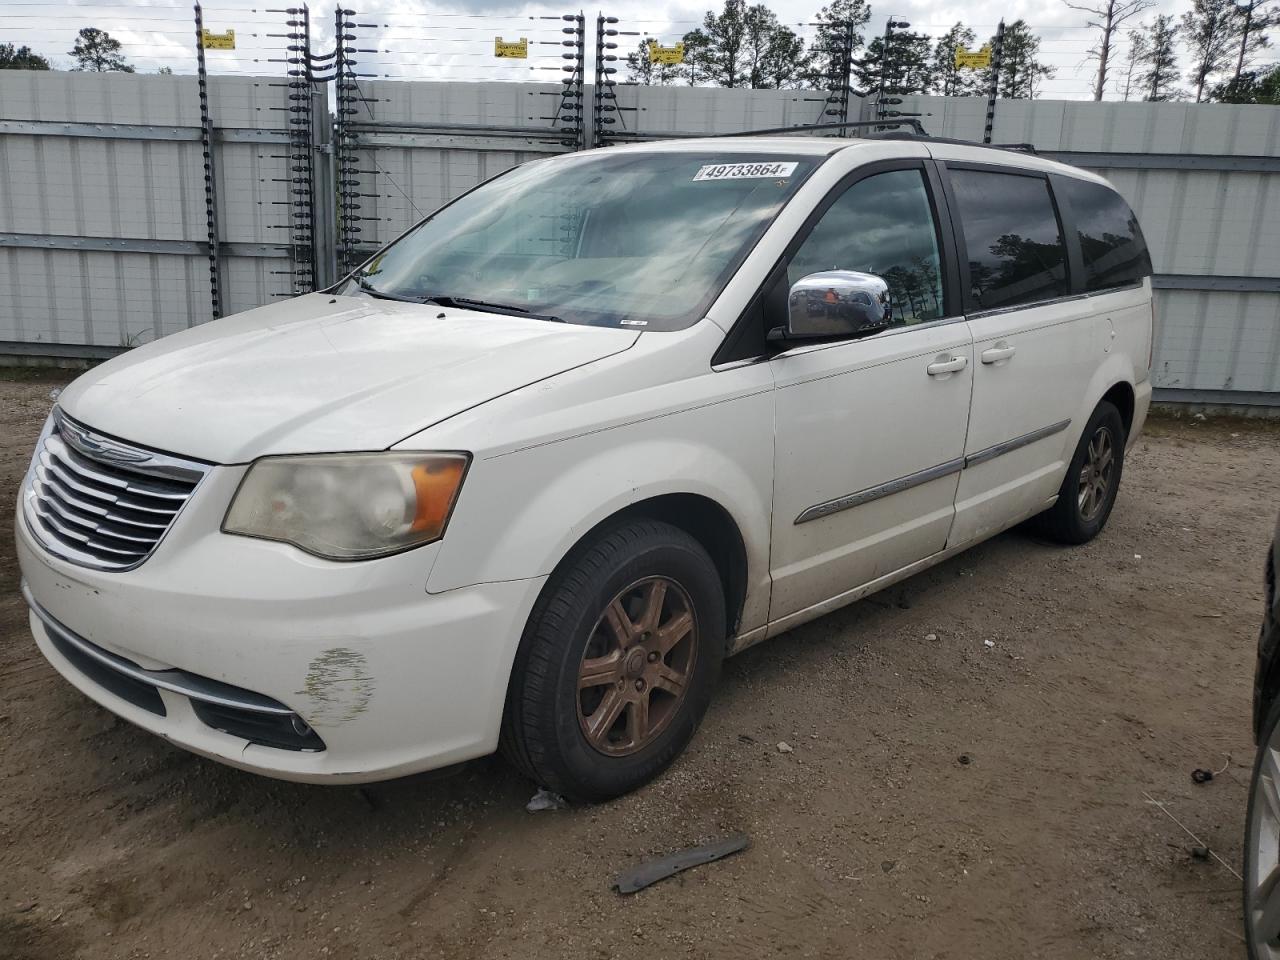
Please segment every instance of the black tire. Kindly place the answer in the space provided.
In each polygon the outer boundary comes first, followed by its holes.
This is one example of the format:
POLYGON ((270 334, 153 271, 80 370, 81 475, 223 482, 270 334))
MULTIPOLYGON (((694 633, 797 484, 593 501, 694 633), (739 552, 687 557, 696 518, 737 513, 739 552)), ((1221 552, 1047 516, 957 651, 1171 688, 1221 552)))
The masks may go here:
POLYGON ((1086 543, 1098 535, 1105 526, 1115 502, 1122 476, 1126 436, 1123 421, 1117 408, 1108 401, 1101 401, 1095 409, 1084 429, 1053 506, 1033 519, 1032 527, 1037 534, 1058 543, 1076 545, 1086 543), (1090 456, 1090 446, 1101 433, 1105 433, 1112 457, 1111 466, 1100 501, 1089 511, 1082 509, 1080 496, 1081 478, 1090 456))
POLYGON ((1273 954, 1260 948, 1253 922, 1254 896, 1253 888, 1255 876, 1258 872, 1256 861, 1259 844, 1256 834, 1259 827, 1255 822, 1256 807, 1259 801, 1258 780, 1264 754, 1268 749, 1277 726, 1280 722, 1280 697, 1269 706, 1261 728, 1250 785, 1246 816, 1242 869, 1243 914, 1248 956, 1252 960, 1263 960, 1273 954))
POLYGON ((707 708, 721 668, 727 629, 724 593, 717 569, 702 545, 683 530, 661 521, 635 518, 602 531, 589 542, 576 548, 552 577, 535 606, 521 640, 508 689, 500 746, 509 761, 534 781, 565 797, 586 802, 606 801, 635 789, 661 773, 687 746, 707 708), (658 577, 677 585, 680 602, 690 608, 694 625, 692 649, 685 654, 686 684, 651 740, 628 755, 606 755, 590 743, 584 726, 579 674, 589 642, 598 643, 604 610, 630 586, 658 577))

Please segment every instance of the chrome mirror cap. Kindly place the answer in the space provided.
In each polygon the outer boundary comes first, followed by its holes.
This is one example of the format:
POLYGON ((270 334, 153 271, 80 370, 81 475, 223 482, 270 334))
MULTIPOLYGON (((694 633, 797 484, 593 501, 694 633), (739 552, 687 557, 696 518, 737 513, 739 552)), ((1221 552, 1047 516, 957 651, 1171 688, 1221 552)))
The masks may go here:
POLYGON ((810 274, 797 281, 790 289, 788 297, 788 312, 785 339, 804 339, 863 335, 889 327, 892 322, 892 303, 888 284, 881 276, 854 271, 835 270, 810 274))

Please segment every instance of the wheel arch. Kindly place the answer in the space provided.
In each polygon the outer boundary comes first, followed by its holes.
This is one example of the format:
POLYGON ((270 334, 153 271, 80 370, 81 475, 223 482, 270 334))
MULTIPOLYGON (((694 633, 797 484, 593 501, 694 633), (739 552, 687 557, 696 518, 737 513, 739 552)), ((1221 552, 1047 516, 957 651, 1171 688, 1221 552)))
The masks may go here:
POLYGON ((748 565, 746 544, 739 526, 727 509, 714 499, 701 494, 680 492, 660 494, 630 503, 602 519, 585 532, 561 558, 548 581, 554 583, 557 573, 605 530, 630 519, 643 518, 666 522, 692 536, 709 554, 720 576, 726 603, 726 621, 731 637, 737 630, 741 621, 748 583, 748 565))
POLYGON ((1121 380, 1110 386, 1099 400, 1109 402, 1118 409, 1125 431, 1126 438, 1129 436, 1133 425, 1136 405, 1136 395, 1133 386, 1125 380, 1121 380))
POLYGON ((1085 426, 1099 404, 1105 400, 1118 408, 1128 438, 1133 425, 1137 407, 1137 400, 1132 367, 1122 356, 1112 354, 1096 369, 1080 399, 1080 404, 1064 442, 1064 455, 1069 463, 1070 451, 1074 450, 1085 426))

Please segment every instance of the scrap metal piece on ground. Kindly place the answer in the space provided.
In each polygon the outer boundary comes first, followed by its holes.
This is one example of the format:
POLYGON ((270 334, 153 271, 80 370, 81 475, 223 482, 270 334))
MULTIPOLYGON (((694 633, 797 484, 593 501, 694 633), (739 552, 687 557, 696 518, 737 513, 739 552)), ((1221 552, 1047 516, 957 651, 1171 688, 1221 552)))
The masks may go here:
POLYGON ((531 813, 549 810, 560 810, 566 807, 567 803, 563 797, 544 788, 540 787, 526 805, 526 810, 531 813))
POLYGON ((721 859, 747 848, 750 842, 746 834, 738 833, 719 841, 686 849, 634 867, 619 874, 614 881, 614 887, 622 894, 633 893, 684 870, 721 859))

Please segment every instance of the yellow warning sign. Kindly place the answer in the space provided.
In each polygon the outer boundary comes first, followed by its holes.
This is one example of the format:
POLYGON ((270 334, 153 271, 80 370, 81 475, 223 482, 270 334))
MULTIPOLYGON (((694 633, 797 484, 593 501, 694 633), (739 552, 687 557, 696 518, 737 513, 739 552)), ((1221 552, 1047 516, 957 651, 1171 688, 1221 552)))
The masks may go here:
POLYGON ((655 40, 648 41, 649 61, 652 64, 675 65, 683 63, 684 57, 684 42, 678 42, 671 46, 664 46, 655 40))
POLYGON ((235 49, 235 31, 230 29, 222 33, 216 33, 206 29, 201 30, 201 46, 205 49, 235 49))
POLYGON ((495 37, 494 57, 499 58, 528 59, 528 39, 523 37, 516 41, 504 41, 502 37, 495 37))
POLYGON ((956 68, 985 69, 990 67, 992 55, 990 44, 986 44, 979 51, 969 51, 963 47, 957 47, 955 53, 955 64, 956 68))

